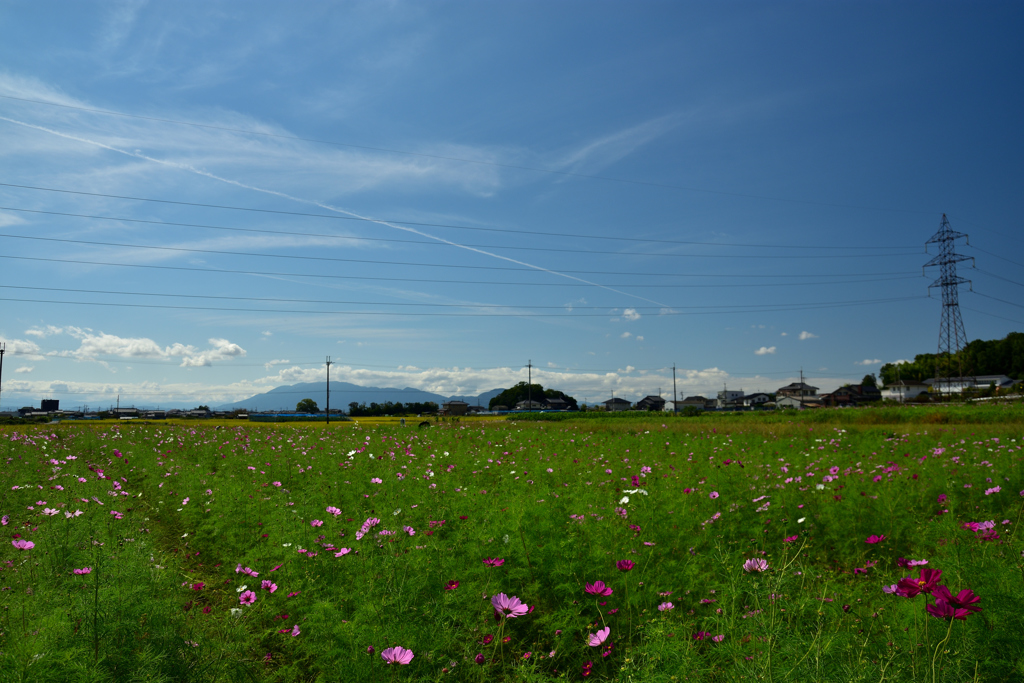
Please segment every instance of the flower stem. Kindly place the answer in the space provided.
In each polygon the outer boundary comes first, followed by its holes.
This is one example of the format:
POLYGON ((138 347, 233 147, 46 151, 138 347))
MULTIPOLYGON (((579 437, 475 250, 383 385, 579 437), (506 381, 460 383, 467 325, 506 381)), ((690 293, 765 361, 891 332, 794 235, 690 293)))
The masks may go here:
POLYGON ((936 664, 941 648, 946 644, 950 637, 953 623, 953 619, 949 618, 949 626, 945 638, 937 644, 932 660, 931 666, 932 672, 932 683, 935 683, 937 674, 936 664))

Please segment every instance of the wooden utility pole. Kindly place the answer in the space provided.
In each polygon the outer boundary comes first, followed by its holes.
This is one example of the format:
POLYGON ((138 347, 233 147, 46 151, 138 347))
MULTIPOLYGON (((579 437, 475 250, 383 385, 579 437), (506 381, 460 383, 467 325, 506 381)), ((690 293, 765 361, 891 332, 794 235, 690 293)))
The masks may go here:
POLYGON ((332 363, 330 356, 326 356, 327 373, 326 396, 326 424, 329 425, 330 421, 330 367, 332 363))

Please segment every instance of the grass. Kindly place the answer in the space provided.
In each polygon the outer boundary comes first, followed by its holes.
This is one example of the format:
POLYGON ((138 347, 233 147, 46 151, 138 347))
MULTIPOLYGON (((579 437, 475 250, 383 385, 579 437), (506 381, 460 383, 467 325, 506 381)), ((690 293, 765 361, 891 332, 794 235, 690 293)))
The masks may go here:
POLYGON ((617 419, 546 422, 465 419, 421 429, 385 419, 323 425, 187 424, 70 424, 8 427, 0 430, 5 544, 0 552, 0 681, 441 681, 631 680, 636 681, 1024 681, 1021 510, 1022 409, 971 407, 974 424, 921 422, 850 425, 847 410, 782 416, 617 419), (898 566, 901 558, 927 561, 953 593, 969 588, 981 597, 982 612, 952 621, 928 615, 933 596, 899 597, 881 589, 922 570, 898 566), (531 611, 515 618, 496 618, 491 598, 501 593, 519 598, 531 611), (385 664, 380 653, 396 645, 414 651, 411 664, 385 664), (971 531, 962 524, 992 520, 995 529, 971 531), (598 580, 613 591, 608 596, 586 592, 598 580), (743 570, 749 560, 765 560, 765 572, 743 570))

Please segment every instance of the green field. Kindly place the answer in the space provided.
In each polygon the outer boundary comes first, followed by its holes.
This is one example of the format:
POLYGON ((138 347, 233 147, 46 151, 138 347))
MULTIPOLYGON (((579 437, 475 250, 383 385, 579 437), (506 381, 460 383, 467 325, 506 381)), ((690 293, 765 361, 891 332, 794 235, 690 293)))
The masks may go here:
POLYGON ((467 419, 420 429, 388 420, 305 425, 227 423, 26 425, 0 428, 5 543, 0 560, 0 681, 499 681, 608 680, 635 681, 1024 681, 1024 540, 1016 535, 1022 513, 1024 408, 989 406, 884 411, 858 410, 692 417, 642 415, 506 421, 467 419), (908 577, 896 594, 882 590, 908 577), (907 598, 907 585, 926 591, 907 598))

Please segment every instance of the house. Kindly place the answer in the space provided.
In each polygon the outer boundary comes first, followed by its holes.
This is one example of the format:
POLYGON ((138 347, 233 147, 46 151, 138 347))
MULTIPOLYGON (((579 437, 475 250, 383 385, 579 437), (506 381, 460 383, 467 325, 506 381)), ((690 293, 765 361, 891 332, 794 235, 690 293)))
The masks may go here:
POLYGON ((967 391, 983 391, 991 386, 998 390, 1011 389, 1020 382, 1005 375, 979 375, 968 377, 936 378, 925 379, 924 383, 934 391, 945 394, 967 391))
POLYGON ((619 398, 612 398, 603 402, 606 411, 611 412, 631 410, 632 405, 629 401, 619 398))
POLYGON ((716 404, 718 408, 724 408, 731 405, 742 404, 743 391, 735 391, 723 390, 725 391, 718 391, 716 404))
POLYGON ((546 398, 547 408, 551 410, 569 410, 573 407, 569 402, 561 398, 546 398))
POLYGON ((863 403, 881 400, 882 396, 881 392, 876 387, 869 385, 847 385, 820 397, 822 404, 830 406, 855 406, 863 403))
POLYGON ((663 411, 665 408, 666 400, 659 396, 649 395, 637 402, 635 407, 637 410, 656 411, 663 411))
POLYGON ((447 402, 442 405, 442 414, 450 416, 457 416, 466 415, 470 406, 467 402, 459 400, 455 400, 447 402))
POLYGON ((520 411, 544 411, 548 406, 538 400, 530 400, 528 399, 522 400, 515 404, 515 410, 520 411))
POLYGON ((742 396, 742 405, 750 407, 770 402, 771 398, 769 394, 760 392, 742 396))
POLYGON ((922 394, 927 393, 930 386, 923 381, 911 380, 900 380, 887 385, 882 392, 882 398, 902 402, 910 401, 922 394))
POLYGON ((796 382, 788 385, 777 390, 776 395, 780 398, 785 396, 796 397, 812 397, 817 395, 818 388, 809 385, 803 382, 796 382))
POLYGON ((800 410, 811 408, 818 408, 822 406, 821 400, 816 396, 810 396, 804 397, 787 395, 776 398, 776 409, 793 408, 800 410))
POLYGON ((131 408, 116 408, 106 411, 114 418, 138 418, 140 415, 140 411, 133 407, 131 408))
POLYGON ((59 400, 55 399, 43 399, 41 402, 41 406, 40 411, 49 413, 50 412, 57 412, 59 409, 59 400))

